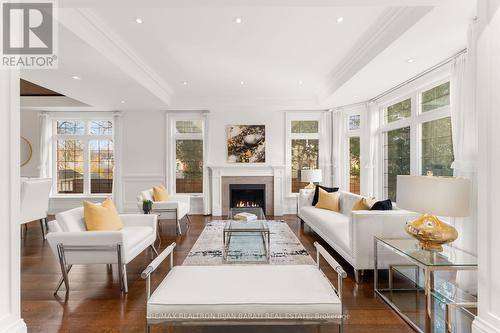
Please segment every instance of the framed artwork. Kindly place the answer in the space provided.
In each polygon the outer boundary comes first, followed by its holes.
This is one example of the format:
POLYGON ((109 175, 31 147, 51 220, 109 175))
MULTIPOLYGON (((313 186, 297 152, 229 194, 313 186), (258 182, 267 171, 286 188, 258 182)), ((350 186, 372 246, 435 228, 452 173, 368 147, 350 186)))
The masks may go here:
POLYGON ((227 125, 227 147, 228 157, 227 159, 228 163, 265 163, 265 125, 227 125))

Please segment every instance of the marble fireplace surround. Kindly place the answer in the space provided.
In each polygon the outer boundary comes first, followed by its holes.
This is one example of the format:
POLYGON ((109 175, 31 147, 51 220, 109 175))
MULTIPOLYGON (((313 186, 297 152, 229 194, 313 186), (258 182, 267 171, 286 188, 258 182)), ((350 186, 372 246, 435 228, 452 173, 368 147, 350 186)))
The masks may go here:
POLYGON ((263 165, 251 166, 236 165, 234 166, 217 166, 209 167, 211 172, 212 215, 217 216, 227 216, 229 208, 229 184, 266 184, 266 189, 265 193, 266 199, 266 215, 272 215, 279 216, 283 215, 283 186, 284 168, 279 166, 261 166, 263 165))

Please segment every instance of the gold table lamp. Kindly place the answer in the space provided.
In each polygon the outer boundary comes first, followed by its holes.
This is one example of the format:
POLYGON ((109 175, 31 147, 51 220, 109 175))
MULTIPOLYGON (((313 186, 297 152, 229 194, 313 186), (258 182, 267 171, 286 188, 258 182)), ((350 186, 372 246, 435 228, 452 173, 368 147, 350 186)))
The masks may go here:
POLYGON ((407 176, 405 175, 397 175, 397 207, 408 210, 423 213, 423 215, 415 220, 407 222, 405 226, 407 233, 417 239, 421 248, 426 250, 435 251, 442 251, 442 244, 450 243, 458 238, 458 232, 454 227, 440 220, 437 216, 450 217, 465 217, 470 215, 470 180, 462 177, 407 176))

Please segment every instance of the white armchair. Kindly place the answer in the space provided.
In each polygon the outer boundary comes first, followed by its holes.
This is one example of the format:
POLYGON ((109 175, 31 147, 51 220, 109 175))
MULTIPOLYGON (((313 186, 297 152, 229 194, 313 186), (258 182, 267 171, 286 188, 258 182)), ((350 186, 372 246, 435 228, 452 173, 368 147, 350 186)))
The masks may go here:
POLYGON ((21 218, 20 223, 25 226, 25 233, 26 231, 26 224, 33 221, 38 220, 40 221, 41 230, 43 240, 45 237, 44 223, 47 230, 47 218, 49 203, 49 197, 52 184, 52 179, 48 178, 29 178, 27 179, 23 179, 21 185, 21 199, 20 203, 21 211, 21 218))
POLYGON ((137 204, 140 212, 143 212, 143 200, 149 200, 153 202, 152 210, 151 213, 158 215, 158 219, 174 219, 176 222, 176 231, 177 235, 181 235, 182 233, 180 222, 185 216, 189 225, 191 224, 189 213, 190 209, 190 196, 186 195, 170 195, 168 201, 153 201, 153 190, 149 189, 141 192, 137 197, 137 204))
POLYGON ((61 268, 62 276, 54 293, 57 293, 64 281, 67 294, 69 290, 69 283, 68 274, 72 266, 76 264, 117 264, 121 291, 128 292, 127 275, 126 265, 149 246, 157 254, 154 244, 157 234, 157 215, 129 214, 120 215, 124 226, 120 231, 87 231, 84 219, 84 211, 82 206, 56 215, 56 220, 49 222, 49 231, 47 238, 53 253, 58 257, 61 268))

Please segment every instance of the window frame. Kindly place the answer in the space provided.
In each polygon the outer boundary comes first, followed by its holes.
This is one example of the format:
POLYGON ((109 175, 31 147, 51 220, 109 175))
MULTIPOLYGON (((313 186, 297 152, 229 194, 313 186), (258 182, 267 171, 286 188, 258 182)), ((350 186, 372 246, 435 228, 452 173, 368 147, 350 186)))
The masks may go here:
MULTIPOLYGON (((387 195, 385 187, 386 181, 385 176, 384 153, 385 155, 384 135, 390 131, 406 127, 410 127, 410 175, 421 175, 422 171, 422 124, 431 121, 442 119, 447 117, 451 117, 451 99, 450 104, 425 112, 422 111, 422 93, 447 82, 451 82, 451 77, 447 75, 441 78, 433 80, 419 86, 404 94, 386 100, 380 104, 379 120, 381 125, 378 132, 381 148, 379 151, 379 170, 378 175, 382 181, 379 184, 380 188, 379 191, 386 199, 387 195), (394 122, 386 123, 385 118, 386 109, 390 106, 405 100, 411 98, 411 116, 408 118, 404 118, 394 122)), ((450 97, 452 93, 450 88, 450 97)))
POLYGON ((166 175, 165 184, 169 192, 175 195, 202 196, 204 195, 203 190, 199 193, 177 193, 176 186, 176 146, 177 140, 202 140, 203 158, 203 176, 202 183, 208 175, 205 171, 207 163, 206 149, 207 141, 207 121, 206 112, 177 112, 167 112, 167 130, 166 143, 167 150, 166 154, 167 158, 165 163, 166 175), (195 121, 197 120, 202 122, 202 129, 201 133, 176 133, 176 121, 195 121))
MULTIPOLYGON (((79 116, 66 116, 64 115, 51 117, 52 134, 51 137, 52 163, 52 176, 53 182, 52 186, 51 197, 55 197, 66 198, 71 197, 75 198, 82 197, 106 197, 112 195, 112 193, 91 193, 91 170, 90 166, 91 160, 89 142, 96 140, 108 140, 113 142, 113 155, 114 153, 114 145, 116 144, 114 141, 115 126, 112 115, 106 114, 105 115, 79 116), (78 140, 82 141, 84 154, 83 164, 84 168, 83 177, 83 193, 59 193, 57 187, 58 180, 57 157, 57 142, 60 140, 78 140), (84 122, 85 130, 84 134, 57 134, 57 122, 61 121, 80 121, 84 122), (112 133, 104 135, 102 134, 90 134, 90 121, 110 121, 112 124, 112 133)), ((115 156, 113 156, 113 160, 115 163, 115 156)))
POLYGON ((292 140, 301 139, 317 139, 319 147, 318 156, 318 168, 322 170, 323 178, 322 183, 329 184, 330 175, 327 171, 327 164, 329 144, 328 130, 327 126, 328 122, 328 116, 329 112, 324 110, 320 110, 318 111, 286 111, 285 115, 285 192, 287 197, 294 197, 298 196, 299 192, 292 192, 292 163, 291 148, 292 140), (293 121, 318 121, 318 133, 292 133, 291 125, 293 121))

